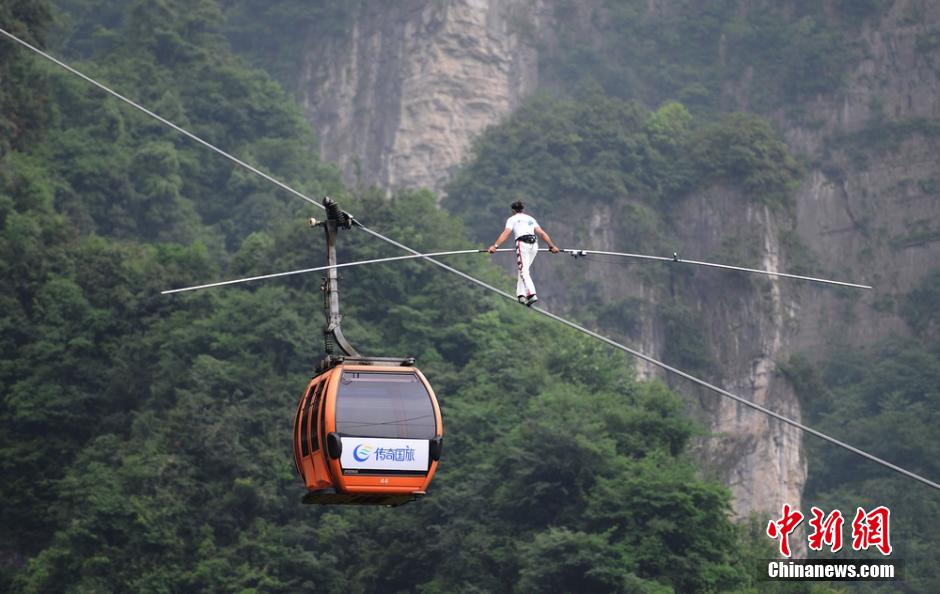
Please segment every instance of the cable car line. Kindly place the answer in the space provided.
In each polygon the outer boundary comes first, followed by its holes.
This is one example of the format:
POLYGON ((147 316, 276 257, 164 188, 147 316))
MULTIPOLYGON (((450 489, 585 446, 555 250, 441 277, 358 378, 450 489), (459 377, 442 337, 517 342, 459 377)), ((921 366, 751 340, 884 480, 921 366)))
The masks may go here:
MULTIPOLYGON (((530 309, 618 349, 744 405, 844 449, 939 491, 939 484, 839 440, 828 435, 720 388, 640 352, 625 346, 557 315, 536 307, 530 309)), ((121 95, 39 49, 1 28, 1 34, 74 74, 204 146, 298 197, 325 210, 318 202, 263 172, 121 95)), ((488 290, 516 302, 516 297, 468 274, 445 264, 364 226, 361 222, 352 218, 352 224, 373 236, 412 254, 488 290)))

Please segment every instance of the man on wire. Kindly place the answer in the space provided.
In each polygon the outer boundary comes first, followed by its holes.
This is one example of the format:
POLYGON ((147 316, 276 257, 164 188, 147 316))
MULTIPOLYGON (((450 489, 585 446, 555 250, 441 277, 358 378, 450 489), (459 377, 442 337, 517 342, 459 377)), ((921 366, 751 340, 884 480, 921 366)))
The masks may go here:
POLYGON ((493 245, 488 248, 489 253, 495 253, 499 245, 512 233, 514 234, 518 275, 516 292, 519 302, 530 307, 538 300, 535 287, 530 274, 530 266, 538 252, 537 236, 542 238, 548 244, 550 253, 557 254, 560 250, 554 244, 549 235, 541 228, 533 217, 523 213, 524 205, 520 200, 511 204, 514 214, 507 219, 504 229, 493 245))

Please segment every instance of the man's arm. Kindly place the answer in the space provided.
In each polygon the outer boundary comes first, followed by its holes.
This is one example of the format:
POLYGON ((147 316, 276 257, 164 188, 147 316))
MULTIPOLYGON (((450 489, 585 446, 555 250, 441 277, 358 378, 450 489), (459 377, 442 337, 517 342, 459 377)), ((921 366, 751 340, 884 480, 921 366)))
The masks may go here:
POLYGON ((554 243, 548 234, 542 229, 536 225, 535 232, 548 244, 550 253, 556 254, 560 251, 554 243))
POLYGON ((511 228, 505 228, 502 232, 494 243, 494 244, 489 247, 487 251, 492 254, 495 253, 499 245, 508 237, 511 232, 511 228))

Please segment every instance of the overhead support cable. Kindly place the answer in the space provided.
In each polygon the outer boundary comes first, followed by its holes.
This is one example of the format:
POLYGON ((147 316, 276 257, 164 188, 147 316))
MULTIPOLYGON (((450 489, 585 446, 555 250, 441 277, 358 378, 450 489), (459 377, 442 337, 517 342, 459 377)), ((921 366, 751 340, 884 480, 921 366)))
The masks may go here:
MULTIPOLYGON (((909 478, 940 491, 939 484, 805 425, 743 398, 601 335, 557 315, 539 308, 530 308, 538 313, 603 342, 612 347, 632 355, 664 370, 680 376, 696 384, 778 420, 909 478)), ((98 87, 230 160, 308 202, 323 208, 318 202, 216 147, 115 92, 6 31, 0 28, 0 33, 98 87)), ((515 302, 515 297, 472 276, 445 264, 364 226, 359 221, 353 220, 354 224, 367 233, 465 279, 515 302)))

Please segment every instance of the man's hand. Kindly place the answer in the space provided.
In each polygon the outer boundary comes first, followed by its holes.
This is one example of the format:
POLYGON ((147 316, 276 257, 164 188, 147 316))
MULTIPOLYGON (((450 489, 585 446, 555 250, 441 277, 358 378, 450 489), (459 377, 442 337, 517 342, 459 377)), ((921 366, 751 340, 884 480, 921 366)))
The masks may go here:
POLYGON ((494 244, 493 244, 487 249, 488 253, 493 254, 497 251, 497 246, 494 244))
POLYGON ((557 246, 553 245, 549 247, 549 251, 553 254, 556 254, 560 252, 559 248, 557 246))

